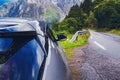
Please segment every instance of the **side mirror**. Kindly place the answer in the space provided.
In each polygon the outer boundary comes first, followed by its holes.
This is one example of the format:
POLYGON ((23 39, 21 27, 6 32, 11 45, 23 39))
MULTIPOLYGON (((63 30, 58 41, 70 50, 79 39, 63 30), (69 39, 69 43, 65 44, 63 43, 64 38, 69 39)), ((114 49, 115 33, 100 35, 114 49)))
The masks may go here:
POLYGON ((62 41, 67 39, 68 38, 64 35, 62 34, 57 35, 58 38, 57 41, 62 41))

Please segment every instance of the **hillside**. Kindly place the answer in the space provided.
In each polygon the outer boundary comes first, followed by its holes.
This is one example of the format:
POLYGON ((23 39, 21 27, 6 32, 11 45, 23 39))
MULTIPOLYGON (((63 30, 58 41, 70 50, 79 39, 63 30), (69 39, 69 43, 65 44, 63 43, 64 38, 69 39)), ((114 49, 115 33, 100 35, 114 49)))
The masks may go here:
POLYGON ((45 21, 50 22, 56 20, 58 21, 64 18, 65 16, 66 15, 67 15, 71 7, 76 4, 80 5, 81 0, 18 0, 18 2, 12 3, 7 3, 0 7, 0 16, 11 17, 20 17, 35 18, 45 20, 45 21))

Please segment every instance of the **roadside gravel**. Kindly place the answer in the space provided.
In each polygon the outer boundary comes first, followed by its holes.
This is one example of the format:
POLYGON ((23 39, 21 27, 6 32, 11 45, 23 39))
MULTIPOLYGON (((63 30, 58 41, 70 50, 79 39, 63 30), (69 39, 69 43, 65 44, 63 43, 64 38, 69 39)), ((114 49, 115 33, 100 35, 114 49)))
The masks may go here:
POLYGON ((75 49, 71 52, 74 52, 74 56, 69 58, 68 61, 69 61, 69 65, 72 75, 73 80, 81 80, 82 79, 81 74, 82 76, 81 71, 82 64, 85 62, 85 55, 83 51, 82 51, 80 47, 75 49))
POLYGON ((74 56, 72 58, 69 62, 69 66, 71 70, 73 76, 73 80, 120 80, 120 61, 116 60, 101 54, 101 53, 98 52, 89 47, 89 45, 86 46, 77 48, 73 50, 74 54, 74 56))

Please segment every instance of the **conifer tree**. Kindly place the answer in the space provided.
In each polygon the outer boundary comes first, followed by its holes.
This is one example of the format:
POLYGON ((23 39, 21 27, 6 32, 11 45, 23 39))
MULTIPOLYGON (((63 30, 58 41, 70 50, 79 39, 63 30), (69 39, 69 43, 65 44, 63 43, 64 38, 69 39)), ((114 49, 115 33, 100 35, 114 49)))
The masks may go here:
POLYGON ((92 9, 92 3, 93 5, 92 0, 84 0, 84 1, 81 5, 81 7, 84 13, 85 12, 86 14, 90 14, 89 13, 92 9))

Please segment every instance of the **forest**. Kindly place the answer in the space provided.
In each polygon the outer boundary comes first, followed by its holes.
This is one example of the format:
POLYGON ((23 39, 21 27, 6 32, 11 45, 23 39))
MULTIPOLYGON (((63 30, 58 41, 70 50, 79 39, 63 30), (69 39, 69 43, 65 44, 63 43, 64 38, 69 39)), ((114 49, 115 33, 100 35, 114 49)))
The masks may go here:
POLYGON ((63 31, 64 33, 64 31, 69 33, 72 34, 79 30, 86 29, 99 29, 103 28, 109 30, 116 29, 120 29, 120 0, 93 0, 95 1, 89 0, 83 0, 85 1, 80 4, 82 5, 74 5, 71 9, 69 13, 65 18, 63 21, 59 22, 54 22, 53 25, 54 30, 59 31, 63 31))

